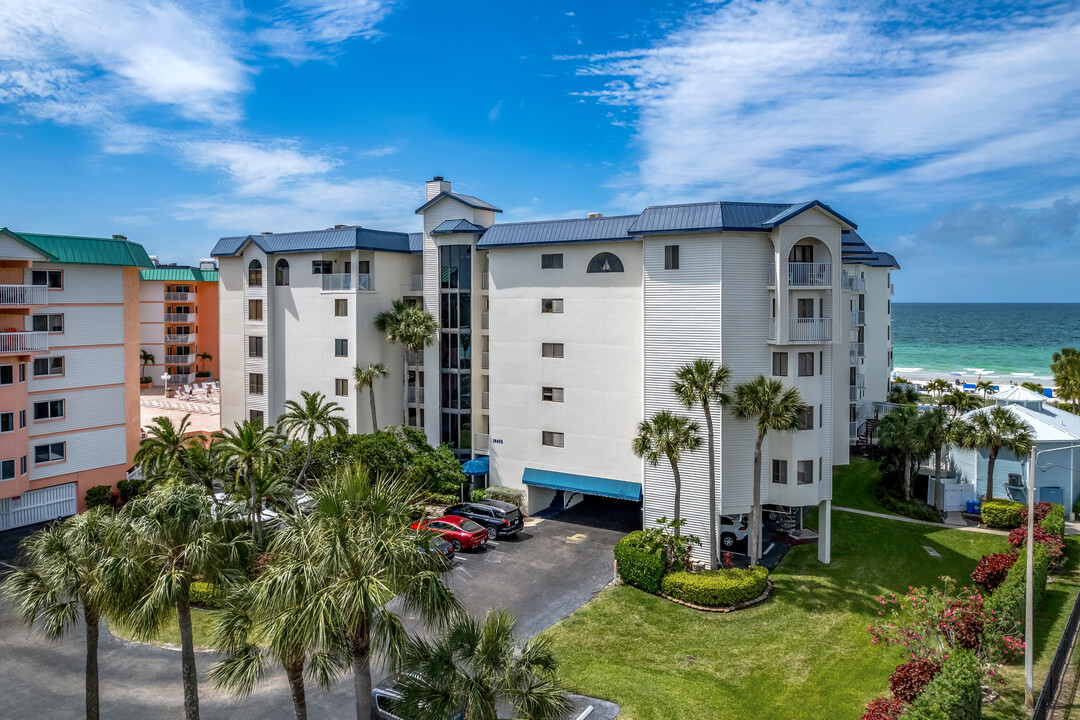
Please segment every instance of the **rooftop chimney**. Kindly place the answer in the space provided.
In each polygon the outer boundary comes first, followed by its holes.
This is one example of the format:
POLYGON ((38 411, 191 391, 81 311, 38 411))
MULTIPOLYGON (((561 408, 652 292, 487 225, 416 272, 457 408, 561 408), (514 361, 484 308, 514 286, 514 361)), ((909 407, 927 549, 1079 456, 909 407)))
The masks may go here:
POLYGON ((159 260, 158 256, 154 255, 149 255, 148 257, 154 266, 158 266, 159 264, 159 260))
POLYGON ((603 213, 597 212, 591 212, 586 216, 590 219, 601 218, 603 217, 603 213))
POLYGON ((434 176, 432 180, 425 183, 426 194, 425 201, 429 200, 444 192, 450 192, 451 188, 451 183, 444 180, 443 176, 434 176))
POLYGON ((199 270, 217 270, 217 261, 211 258, 209 259, 201 259, 199 263, 199 270))
POLYGON ((122 240, 126 241, 128 239, 126 236, 119 234, 113 234, 111 239, 118 240, 122 240))

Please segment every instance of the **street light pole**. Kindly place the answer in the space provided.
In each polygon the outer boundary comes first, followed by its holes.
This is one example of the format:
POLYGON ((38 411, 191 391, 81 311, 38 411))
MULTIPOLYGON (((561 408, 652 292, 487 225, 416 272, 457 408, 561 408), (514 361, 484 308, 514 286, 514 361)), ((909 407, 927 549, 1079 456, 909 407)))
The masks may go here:
POLYGON ((168 382, 171 376, 167 371, 160 376, 164 383, 165 397, 168 397, 168 382))

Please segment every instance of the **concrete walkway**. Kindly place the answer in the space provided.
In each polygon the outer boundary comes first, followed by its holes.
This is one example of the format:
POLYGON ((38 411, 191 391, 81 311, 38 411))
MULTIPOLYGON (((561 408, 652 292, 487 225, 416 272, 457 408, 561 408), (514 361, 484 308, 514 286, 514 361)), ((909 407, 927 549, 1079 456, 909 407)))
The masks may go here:
POLYGON ((932 522, 892 515, 848 508, 833 506, 833 510, 846 512, 879 518, 935 527, 941 529, 952 529, 989 534, 1005 536, 1009 535, 1007 531, 992 529, 932 522))

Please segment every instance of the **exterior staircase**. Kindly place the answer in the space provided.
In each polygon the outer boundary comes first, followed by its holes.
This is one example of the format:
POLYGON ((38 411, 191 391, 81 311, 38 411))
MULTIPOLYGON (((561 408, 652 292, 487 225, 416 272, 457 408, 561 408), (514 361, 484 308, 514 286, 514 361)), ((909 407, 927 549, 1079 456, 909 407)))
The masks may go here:
POLYGON ((866 420, 860 428, 856 440, 853 453, 859 456, 866 456, 872 443, 874 434, 879 421, 880 420, 871 418, 866 420))

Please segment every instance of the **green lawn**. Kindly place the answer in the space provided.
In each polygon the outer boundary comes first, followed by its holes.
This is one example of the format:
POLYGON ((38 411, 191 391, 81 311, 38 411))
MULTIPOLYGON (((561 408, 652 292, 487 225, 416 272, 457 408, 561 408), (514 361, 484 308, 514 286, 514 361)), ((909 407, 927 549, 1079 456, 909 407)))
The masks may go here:
POLYGON ((860 718, 866 702, 887 692, 887 678, 899 660, 899 652, 872 645, 866 628, 877 613, 876 595, 934 583, 940 574, 966 580, 980 555, 1005 549, 1004 537, 834 512, 833 519, 833 564, 818 564, 815 545, 794 547, 774 574, 775 596, 764 605, 730 614, 699 613, 627 586, 612 587, 547 632, 557 651, 564 678, 574 691, 615 701, 622 706, 625 720, 694 720, 860 718), (932 546, 942 557, 932 558, 922 546, 932 546))
MULTIPOLYGON (((114 636, 127 640, 134 640, 161 645, 169 644, 179 647, 181 643, 178 621, 174 610, 167 622, 155 633, 150 638, 137 638, 132 630, 118 623, 109 623, 109 630, 114 636)), ((197 649, 209 649, 211 645, 211 637, 216 614, 214 611, 191 608, 192 626, 194 644, 197 649)))
POLYGON ((874 493, 880 474, 878 463, 862 458, 852 457, 848 466, 834 466, 833 485, 833 506, 881 513, 896 516, 895 512, 885 509, 876 499, 874 493))

